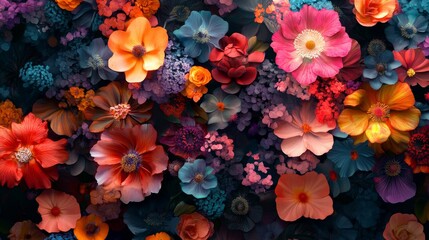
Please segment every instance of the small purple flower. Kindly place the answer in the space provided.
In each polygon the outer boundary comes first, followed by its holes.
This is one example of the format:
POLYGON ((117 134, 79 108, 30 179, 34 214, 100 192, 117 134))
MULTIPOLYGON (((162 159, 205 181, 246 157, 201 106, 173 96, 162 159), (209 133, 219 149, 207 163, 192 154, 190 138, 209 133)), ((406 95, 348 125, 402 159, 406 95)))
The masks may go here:
POLYGON ((202 159, 198 159, 193 162, 188 162, 183 165, 178 172, 178 176, 181 181, 180 184, 183 192, 189 195, 193 195, 195 198, 206 198, 209 194, 212 189, 216 188, 218 184, 216 176, 214 174, 214 170, 212 167, 206 166, 206 161, 202 159))

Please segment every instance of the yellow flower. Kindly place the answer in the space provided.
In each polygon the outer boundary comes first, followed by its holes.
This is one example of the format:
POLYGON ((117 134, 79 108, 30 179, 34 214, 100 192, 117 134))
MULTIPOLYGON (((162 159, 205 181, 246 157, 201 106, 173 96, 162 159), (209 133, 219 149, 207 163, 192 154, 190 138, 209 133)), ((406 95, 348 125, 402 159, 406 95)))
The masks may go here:
POLYGON ((159 232, 159 233, 154 234, 146 237, 145 240, 170 240, 172 239, 167 233, 163 232, 159 232))
POLYGON ((212 78, 211 74, 209 70, 203 67, 197 66, 192 66, 188 74, 185 76, 188 81, 199 87, 203 86, 209 83, 212 79, 212 78))

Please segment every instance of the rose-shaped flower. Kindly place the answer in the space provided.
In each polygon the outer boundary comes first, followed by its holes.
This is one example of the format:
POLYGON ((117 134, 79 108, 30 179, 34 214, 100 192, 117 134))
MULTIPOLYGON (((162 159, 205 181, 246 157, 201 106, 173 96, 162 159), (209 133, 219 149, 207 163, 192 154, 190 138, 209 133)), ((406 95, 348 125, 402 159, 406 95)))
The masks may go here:
POLYGON ((249 54, 247 51, 248 47, 248 41, 246 37, 239 33, 233 33, 230 37, 226 36, 219 41, 220 49, 213 49, 210 54, 209 60, 216 66, 212 71, 213 78, 222 84, 222 89, 232 83, 236 83, 239 85, 250 85, 256 78, 257 74, 257 70, 256 68, 257 64, 263 62, 265 56, 263 52, 255 51, 249 54))
POLYGON ((192 83, 198 87, 199 87, 203 86, 207 84, 211 81, 212 77, 210 73, 206 68, 198 66, 193 66, 190 70, 188 74, 185 76, 187 80, 191 83, 192 83))
POLYGON ((182 240, 205 240, 209 238, 213 234, 214 230, 214 224, 202 215, 196 212, 190 214, 184 214, 180 216, 180 220, 177 226, 177 230, 178 234, 182 240))
POLYGON ((78 7, 82 1, 83 0, 56 0, 56 2, 60 8, 68 11, 72 11, 78 7))
POLYGON ((355 8, 353 10, 356 16, 356 19, 362 26, 369 27, 376 25, 376 23, 380 22, 385 23, 391 19, 397 7, 397 0, 355 0, 354 3, 355 8))
POLYGON ((409 214, 395 213, 397 214, 392 215, 384 230, 383 235, 384 239, 389 240, 425 240, 425 235, 423 229, 423 224, 419 223, 415 215, 409 214))

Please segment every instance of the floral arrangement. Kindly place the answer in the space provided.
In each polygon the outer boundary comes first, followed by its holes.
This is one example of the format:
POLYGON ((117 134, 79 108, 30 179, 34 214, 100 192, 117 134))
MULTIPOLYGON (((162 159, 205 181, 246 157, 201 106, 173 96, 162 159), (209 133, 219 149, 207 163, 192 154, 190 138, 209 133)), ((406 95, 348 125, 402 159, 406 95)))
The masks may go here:
POLYGON ((362 239, 423 240, 429 237, 429 48, 429 2, 425 0, 0 0, 0 239, 97 240, 112 239, 159 240, 256 240, 315 239, 358 240, 362 239))

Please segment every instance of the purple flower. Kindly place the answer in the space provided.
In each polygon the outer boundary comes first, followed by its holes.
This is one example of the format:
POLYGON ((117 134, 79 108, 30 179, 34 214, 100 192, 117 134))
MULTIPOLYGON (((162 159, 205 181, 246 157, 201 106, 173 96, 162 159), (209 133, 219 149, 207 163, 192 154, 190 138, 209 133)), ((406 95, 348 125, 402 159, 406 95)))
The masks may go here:
POLYGON ((381 198, 386 202, 391 203, 396 203, 403 202, 415 196, 416 190, 416 186, 413 180, 413 175, 412 170, 404 161, 404 155, 396 155, 394 156, 385 156, 378 160, 375 165, 373 170, 375 175, 374 180, 376 189, 381 198))

